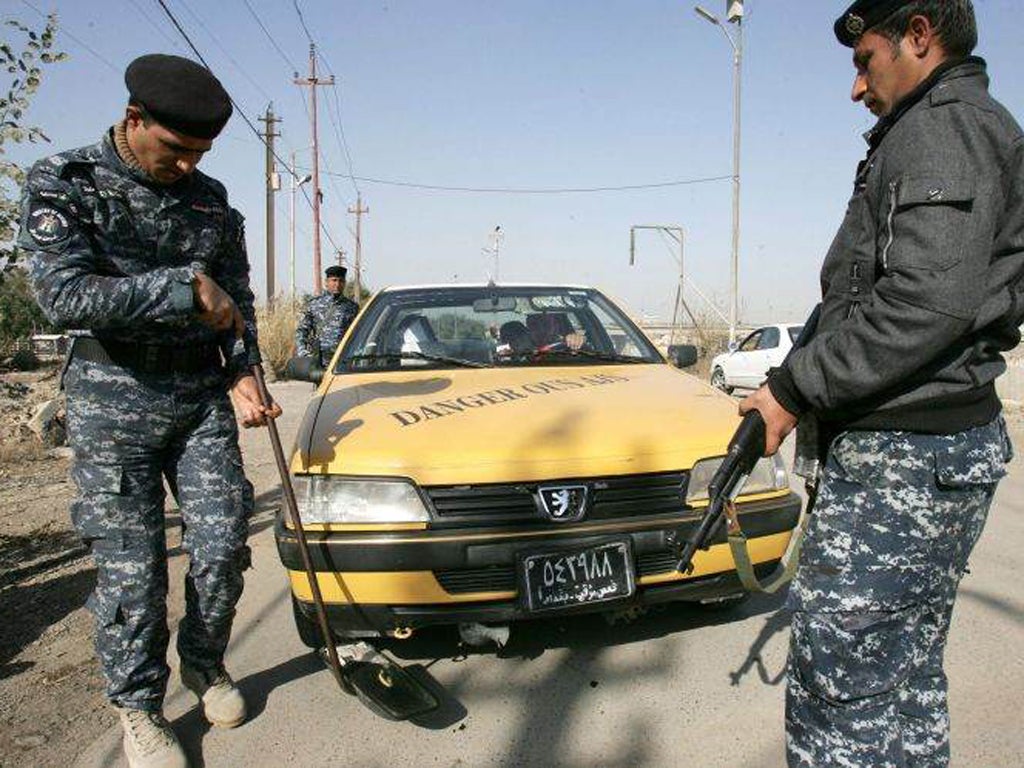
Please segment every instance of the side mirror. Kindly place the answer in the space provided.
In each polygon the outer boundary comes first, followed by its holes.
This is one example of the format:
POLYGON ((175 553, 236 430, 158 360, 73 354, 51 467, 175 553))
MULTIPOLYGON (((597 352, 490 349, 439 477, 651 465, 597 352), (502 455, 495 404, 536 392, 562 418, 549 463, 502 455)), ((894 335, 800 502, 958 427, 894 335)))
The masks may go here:
POLYGON ((693 365, 697 362, 698 358, 697 348, 693 345, 687 344, 679 344, 677 345, 670 345, 668 349, 668 359, 674 365, 680 368, 688 367, 693 365))
POLYGON ((319 384, 323 378, 324 370, 316 359, 309 357, 294 357, 289 359, 285 367, 285 377, 292 380, 305 381, 315 384, 319 384))
POLYGON ((736 341, 732 341, 728 343, 727 348, 728 352, 731 353, 735 352, 739 347, 738 343, 736 341))

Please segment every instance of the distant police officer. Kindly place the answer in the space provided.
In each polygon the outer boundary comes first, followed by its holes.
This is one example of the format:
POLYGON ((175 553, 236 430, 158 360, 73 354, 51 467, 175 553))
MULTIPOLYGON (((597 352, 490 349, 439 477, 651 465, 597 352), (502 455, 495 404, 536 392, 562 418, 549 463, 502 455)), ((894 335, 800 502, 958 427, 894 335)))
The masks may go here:
POLYGON ((1006 369, 1001 353, 1018 345, 1024 313, 1024 136, 1011 115, 989 95, 985 61, 970 55, 978 39, 971 0, 858 0, 834 23, 838 41, 852 49, 856 72, 852 96, 880 118, 868 136, 869 152, 855 175, 853 196, 822 268, 823 306, 816 337, 740 407, 759 410, 766 421, 770 454, 802 415, 812 414, 831 437, 815 510, 788 602, 793 611, 786 712, 789 766, 946 766, 949 761, 949 721, 943 655, 956 591, 1011 452, 993 380, 1006 369))
POLYGON ((163 481, 167 480, 179 504, 184 525, 183 549, 191 556, 185 584, 186 611, 179 628, 178 646, 183 683, 200 697, 208 721, 229 728, 245 720, 245 702, 224 669, 223 659, 250 554, 245 540, 254 498, 243 471, 229 389, 244 425, 258 425, 281 411, 262 407, 249 367, 259 360, 242 216, 229 206, 224 186, 194 169, 232 113, 228 95, 210 72, 185 58, 149 54, 133 61, 124 75, 130 96, 125 119, 113 126, 99 143, 36 162, 26 180, 19 245, 27 253, 30 273, 40 305, 52 322, 73 330, 74 344, 64 379, 77 498, 72 507, 73 521, 97 562, 97 584, 89 603, 96 620, 96 647, 107 682, 107 695, 121 715, 126 755, 131 766, 184 766, 187 759, 161 713, 168 676, 166 598, 168 583, 163 481))
POLYGON ((309 301, 297 327, 295 339, 297 356, 315 358, 323 365, 329 362, 346 331, 359 311, 359 305, 343 295, 347 270, 342 266, 330 266, 325 271, 325 292, 309 301))

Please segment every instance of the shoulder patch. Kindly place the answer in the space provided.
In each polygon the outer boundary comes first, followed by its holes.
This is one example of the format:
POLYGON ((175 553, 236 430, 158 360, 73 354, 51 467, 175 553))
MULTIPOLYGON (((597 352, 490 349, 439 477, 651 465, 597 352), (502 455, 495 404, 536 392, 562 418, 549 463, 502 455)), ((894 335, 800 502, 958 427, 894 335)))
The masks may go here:
POLYGON ((191 209, 201 213, 207 214, 219 218, 225 217, 225 211, 222 207, 205 203, 201 201, 196 201, 191 204, 191 209))
POLYGON ((43 246, 51 246, 68 238, 70 233, 70 226, 67 214, 58 208, 46 202, 38 202, 31 205, 27 218, 26 229, 36 243, 43 246))

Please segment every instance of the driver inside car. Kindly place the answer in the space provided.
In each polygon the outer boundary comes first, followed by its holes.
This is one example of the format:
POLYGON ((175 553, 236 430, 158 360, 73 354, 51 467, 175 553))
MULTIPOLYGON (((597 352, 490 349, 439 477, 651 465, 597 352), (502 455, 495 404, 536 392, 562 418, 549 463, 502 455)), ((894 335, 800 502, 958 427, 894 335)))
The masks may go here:
POLYGON ((567 315, 561 312, 531 314, 526 317, 526 322, 530 337, 538 352, 552 351, 562 349, 577 351, 585 344, 586 337, 584 332, 575 330, 567 315))

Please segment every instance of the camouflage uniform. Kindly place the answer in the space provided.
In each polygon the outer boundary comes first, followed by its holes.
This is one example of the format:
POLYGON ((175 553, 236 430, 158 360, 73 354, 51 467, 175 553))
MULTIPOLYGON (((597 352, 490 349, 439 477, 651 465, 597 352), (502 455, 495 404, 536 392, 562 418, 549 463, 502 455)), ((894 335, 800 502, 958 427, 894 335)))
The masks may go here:
POLYGON ((359 310, 359 306, 353 301, 343 296, 326 292, 309 300, 296 331, 296 356, 317 358, 322 365, 328 363, 359 310))
POLYGON ((68 434, 75 458, 72 473, 79 494, 72 507, 72 520, 97 561, 97 586, 88 603, 96 619, 96 647, 107 681, 107 695, 116 706, 159 711, 168 679, 166 602, 167 580, 163 477, 179 503, 184 525, 183 549, 191 556, 186 582, 186 612, 179 629, 178 650, 183 661, 202 671, 221 665, 249 557, 246 526, 253 507, 252 488, 244 476, 234 413, 226 390, 235 377, 259 360, 242 219, 228 204, 223 186, 198 171, 168 187, 149 183, 145 174, 120 160, 110 133, 98 144, 43 159, 33 167, 26 182, 19 244, 29 257, 29 272, 41 306, 53 323, 76 330, 75 347, 88 335, 107 345, 162 345, 178 350, 210 349, 214 360, 190 372, 146 370, 109 361, 84 360, 73 351, 64 380, 68 404, 68 434), (193 307, 191 280, 198 269, 204 271, 234 299, 247 324, 242 340, 227 338, 199 321, 193 307))
POLYGON ((947 766, 949 761, 949 726, 943 656, 955 595, 973 546, 981 533, 995 489, 1013 452, 1001 417, 990 424, 950 435, 935 435, 898 431, 851 431, 838 436, 829 453, 815 507, 787 604, 793 612, 787 691, 786 724, 789 765, 805 767, 837 766, 890 768, 947 766))

